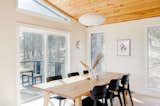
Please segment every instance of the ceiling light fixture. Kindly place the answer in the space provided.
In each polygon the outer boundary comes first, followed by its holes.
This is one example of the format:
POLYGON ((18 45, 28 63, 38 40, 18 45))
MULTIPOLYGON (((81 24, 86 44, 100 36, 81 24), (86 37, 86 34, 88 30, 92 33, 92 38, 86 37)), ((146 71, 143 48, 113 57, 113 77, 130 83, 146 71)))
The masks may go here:
POLYGON ((88 13, 83 15, 79 18, 79 22, 83 25, 87 26, 91 26, 102 25, 104 23, 105 19, 105 17, 99 14, 95 13, 88 13))

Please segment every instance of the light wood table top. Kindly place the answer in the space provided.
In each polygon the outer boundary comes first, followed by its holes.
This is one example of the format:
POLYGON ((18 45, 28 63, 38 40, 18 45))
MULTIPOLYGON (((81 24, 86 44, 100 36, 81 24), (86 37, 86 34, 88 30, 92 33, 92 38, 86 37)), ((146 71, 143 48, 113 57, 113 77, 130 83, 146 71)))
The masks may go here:
MULTIPOLYGON (((54 87, 46 89, 48 91, 52 93, 57 94, 63 96, 67 98, 74 99, 78 97, 84 96, 89 94, 93 87, 97 85, 101 85, 109 83, 110 80, 113 79, 117 78, 121 78, 122 74, 118 73, 102 73, 104 74, 100 74, 99 79, 99 80, 94 79, 90 79, 90 80, 86 78, 87 79, 80 80, 70 83, 65 83, 61 85, 54 87)), ((79 77, 74 77, 77 78, 79 77)))
POLYGON ((77 76, 63 79, 57 80, 52 81, 40 84, 34 85, 35 88, 38 88, 43 90, 47 90, 47 89, 56 87, 61 85, 65 86, 64 85, 73 83, 79 81, 84 80, 88 78, 88 75, 84 75, 86 76, 77 76))
MULTIPOLYGON (((54 81, 47 83, 36 85, 34 86, 37 88, 39 88, 45 90, 46 92, 55 94, 71 99, 76 100, 77 98, 80 99, 76 102, 79 102, 82 96, 86 96, 90 95, 90 92, 94 86, 99 85, 108 84, 111 79, 117 79, 121 78, 123 74, 121 73, 105 72, 107 73, 103 73, 99 74, 99 80, 93 79, 88 79, 89 77, 89 75, 81 76, 77 76, 69 78, 67 78, 60 80, 54 81)), ((77 103, 79 104, 76 106, 81 106, 81 103, 77 103)), ((45 106, 47 106, 46 104, 45 106)))

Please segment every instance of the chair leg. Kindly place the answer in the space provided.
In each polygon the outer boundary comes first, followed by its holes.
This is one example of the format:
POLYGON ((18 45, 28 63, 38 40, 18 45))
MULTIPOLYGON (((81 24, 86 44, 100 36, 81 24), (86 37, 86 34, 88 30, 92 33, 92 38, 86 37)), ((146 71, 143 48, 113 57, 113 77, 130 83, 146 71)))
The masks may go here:
POLYGON ((73 106, 75 106, 75 100, 74 101, 73 100, 74 104, 73 106))
POLYGON ((113 102, 111 97, 110 100, 111 106, 113 106, 113 102))
POLYGON ((107 98, 105 98, 105 106, 108 106, 107 98))
POLYGON ((113 106, 113 94, 111 92, 110 96, 110 100, 111 106, 113 106))
POLYGON ((121 106, 124 106, 122 104, 121 95, 120 97, 120 92, 118 92, 118 96, 119 100, 121 106))
POLYGON ((131 94, 131 91, 128 89, 129 94, 132 105, 133 106, 134 105, 133 102, 131 94))
POLYGON ((97 100, 94 100, 94 106, 97 106, 97 100))
POLYGON ((125 96, 125 92, 123 90, 122 94, 123 92, 123 98, 124 106, 126 106, 126 101, 125 96))

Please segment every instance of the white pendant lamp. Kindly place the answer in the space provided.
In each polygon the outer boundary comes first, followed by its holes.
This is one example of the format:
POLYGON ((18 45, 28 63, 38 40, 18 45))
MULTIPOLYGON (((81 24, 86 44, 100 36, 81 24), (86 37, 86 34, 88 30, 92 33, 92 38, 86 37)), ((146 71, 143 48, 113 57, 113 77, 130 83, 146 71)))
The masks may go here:
POLYGON ((79 22, 83 25, 88 26, 94 26, 103 24, 105 20, 105 17, 99 14, 95 13, 88 13, 83 15, 79 18, 79 22))

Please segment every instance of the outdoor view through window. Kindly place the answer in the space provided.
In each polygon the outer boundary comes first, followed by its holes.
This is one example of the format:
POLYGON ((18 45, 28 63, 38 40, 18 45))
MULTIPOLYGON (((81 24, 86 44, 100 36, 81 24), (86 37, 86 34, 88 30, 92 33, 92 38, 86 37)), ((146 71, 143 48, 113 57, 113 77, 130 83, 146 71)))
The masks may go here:
POLYGON ((19 37, 19 49, 18 58, 20 76, 19 79, 20 85, 21 103, 25 103, 37 98, 43 94, 38 90, 33 87, 33 85, 45 82, 46 77, 59 75, 65 76, 65 74, 67 70, 67 53, 67 47, 66 36, 60 33, 50 32, 45 31, 47 30, 41 30, 34 28, 30 28, 22 27, 20 28, 19 37))
POLYGON ((155 26, 157 27, 149 27, 147 33, 148 31, 148 39, 149 37, 148 42, 149 57, 148 59, 149 63, 148 72, 148 86, 151 88, 160 88, 160 26, 155 26))

